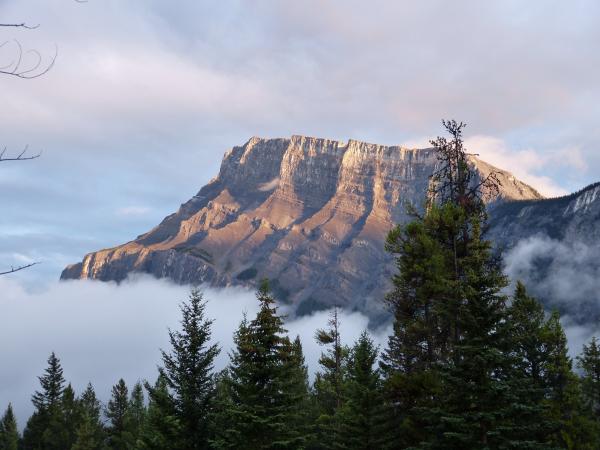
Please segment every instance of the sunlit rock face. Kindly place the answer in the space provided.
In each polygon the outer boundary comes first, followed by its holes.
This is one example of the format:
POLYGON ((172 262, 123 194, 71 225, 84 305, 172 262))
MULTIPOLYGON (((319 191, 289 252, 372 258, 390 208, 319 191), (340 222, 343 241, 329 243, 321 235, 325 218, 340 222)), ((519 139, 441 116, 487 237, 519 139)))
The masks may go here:
MULTIPOLYGON (((437 161, 434 149, 410 149, 397 146, 384 146, 351 140, 347 142, 293 135, 290 139, 265 139, 254 137, 245 144, 226 152, 218 176, 201 189, 195 196, 151 231, 126 244, 86 255, 83 262, 67 267, 62 274, 62 279, 83 278, 121 281, 131 272, 143 272, 185 283, 207 283, 217 286, 242 284, 253 286, 262 278, 268 277, 280 301, 293 304, 300 314, 337 304, 367 312, 374 317, 382 312, 382 300, 395 266, 384 250, 385 237, 394 224, 406 222, 408 206, 422 209, 426 201, 430 177, 436 168, 437 161)), ((510 173, 498 171, 502 185, 499 196, 486 193, 485 200, 493 207, 507 200, 541 199, 540 195, 532 188, 514 178, 510 173)), ((474 158, 471 162, 480 176, 485 176, 496 168, 474 158)))

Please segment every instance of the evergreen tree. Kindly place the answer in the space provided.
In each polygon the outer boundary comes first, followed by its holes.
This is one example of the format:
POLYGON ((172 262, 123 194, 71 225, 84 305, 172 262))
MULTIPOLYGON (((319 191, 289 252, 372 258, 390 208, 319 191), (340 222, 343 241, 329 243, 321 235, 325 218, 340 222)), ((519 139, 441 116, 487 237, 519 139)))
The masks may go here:
MULTIPOLYGON (((215 392, 214 406, 210 418, 211 435, 210 443, 212 448, 221 449, 233 448, 235 442, 242 440, 239 432, 232 425, 230 421, 232 416, 236 413, 238 406, 233 399, 234 392, 232 386, 233 384, 228 367, 216 375, 215 380, 216 387, 215 392)), ((235 341, 243 328, 245 332, 247 325, 247 319, 244 313, 244 317, 237 330, 233 341, 235 341)))
POLYGON ((381 448, 382 442, 381 435, 382 409, 381 382, 379 370, 375 368, 378 352, 366 330, 354 345, 351 351, 347 367, 347 380, 345 384, 345 402, 340 411, 341 421, 341 442, 343 448, 359 450, 373 450, 381 448))
POLYGON ((19 441, 19 434, 16 419, 10 402, 0 422, 0 450, 17 450, 19 441))
POLYGON ((295 339, 287 348, 283 348, 283 359, 284 369, 282 393, 286 397, 283 402, 289 405, 289 410, 286 414, 288 423, 293 424, 286 439, 285 443, 282 443, 281 447, 301 449, 307 447, 314 437, 312 432, 315 416, 310 397, 308 370, 306 365, 301 342, 298 335, 295 339))
POLYGON ((63 450, 68 444, 68 434, 64 430, 63 395, 65 382, 60 361, 52 351, 48 361, 48 365, 43 376, 38 377, 42 389, 35 392, 31 399, 35 409, 33 414, 29 419, 23 433, 23 448, 28 449, 63 450))
POLYGON ((486 177, 477 176, 470 166, 469 156, 464 148, 462 138, 463 123, 443 121, 451 139, 440 137, 432 142, 438 156, 439 168, 432 177, 429 200, 424 217, 416 214, 414 222, 393 230, 388 237, 387 248, 395 254, 399 273, 393 280, 394 289, 387 298, 395 317, 394 332, 383 355, 386 395, 392 433, 388 446, 392 448, 418 447, 447 449, 484 448, 527 448, 531 442, 517 440, 519 427, 513 416, 513 356, 510 350, 510 331, 507 325, 507 299, 501 292, 508 282, 500 269, 499 261, 492 254, 490 243, 482 238, 481 230, 487 218, 483 197, 492 198, 498 193, 498 179, 494 171, 486 177))
POLYGON ((75 446, 81 450, 89 448, 101 448, 106 437, 101 415, 102 411, 100 402, 97 398, 93 386, 89 382, 87 387, 78 400, 78 404, 80 415, 80 419, 76 433, 76 439, 75 446))
MULTIPOLYGON (((479 448, 497 448, 509 445, 511 429, 515 424, 509 413, 511 405, 510 387, 510 359, 504 351, 507 338, 506 328, 502 326, 506 312, 505 304, 506 298, 500 292, 506 285, 506 279, 491 256, 489 242, 481 240, 478 221, 474 217, 471 222, 470 235, 463 256, 459 261, 461 275, 455 294, 458 306, 455 316, 454 304, 450 306, 446 317, 455 317, 455 334, 449 362, 443 369, 443 392, 440 400, 440 407, 432 410, 439 419, 434 429, 433 443, 436 448, 452 449, 479 448)), ((466 243, 460 241, 461 247, 466 243)))
POLYGON ((176 412, 170 395, 168 391, 167 383, 164 375, 159 374, 154 386, 150 386, 147 382, 145 386, 148 392, 152 392, 146 414, 144 423, 140 437, 137 442, 137 447, 141 449, 156 450, 176 450, 181 432, 181 427, 176 416, 176 412))
POLYGON ((582 388, 584 399, 588 408, 592 411, 597 420, 600 421, 600 345, 596 337, 593 337, 588 345, 584 344, 582 354, 577 357, 577 367, 582 371, 582 388))
POLYGON ((54 433, 64 433, 64 448, 71 448, 75 442, 77 433, 82 420, 81 415, 81 411, 74 391, 71 385, 69 383, 63 391, 62 400, 62 420, 58 425, 58 429, 51 431, 54 433))
MULTIPOLYGON (((164 366, 161 370, 170 393, 169 395, 179 424, 183 429, 176 447, 186 450, 203 449, 208 448, 208 416, 214 394, 213 369, 214 360, 220 351, 216 344, 210 345, 212 320, 205 319, 205 309, 206 305, 199 290, 193 289, 189 298, 189 302, 181 305, 182 318, 181 323, 181 331, 169 331, 169 336, 172 349, 170 353, 162 351, 162 358, 164 366)), ((151 386, 149 392, 151 399, 155 395, 151 386)))
POLYGON ((393 278, 393 289, 386 297, 386 301, 394 316, 393 333, 388 340, 388 345, 382 355, 381 365, 386 395, 388 440, 386 447, 395 448, 415 445, 426 439, 429 420, 424 411, 436 405, 441 385, 440 367, 448 360, 453 332, 451 325, 456 318, 442 314, 446 304, 455 305, 451 290, 455 284, 454 278, 453 253, 447 249, 448 234, 456 230, 456 219, 449 206, 442 209, 433 204, 425 216, 404 226, 398 226, 389 233, 386 243, 386 249, 396 256, 397 273, 393 278))
POLYGON ((141 437, 142 432, 147 412, 144 399, 144 393, 142 384, 138 382, 134 386, 131 393, 128 410, 128 425, 132 438, 132 442, 137 442, 141 437))
POLYGON ((544 336, 546 348, 546 357, 544 363, 544 376, 545 394, 547 405, 547 419, 553 427, 553 431, 548 435, 549 443, 560 448, 592 449, 597 447, 599 437, 597 426, 585 410, 579 381, 572 369, 572 361, 568 354, 567 339, 561 324, 559 313, 554 311, 546 323, 544 329, 544 336))
MULTIPOLYGON (((514 354, 516 368, 521 371, 522 376, 529 378, 537 386, 541 386, 543 380, 544 364, 546 356, 544 337, 544 332, 546 319, 542 305, 534 298, 528 295, 525 286, 519 280, 514 293, 512 303, 508 310, 507 321, 512 337, 509 350, 514 354)), ((536 400, 543 397, 539 392, 536 400)))
POLYGON ((544 443, 552 426, 546 419, 544 400, 545 393, 544 384, 544 366, 546 358, 545 327, 546 319, 542 305, 534 298, 528 295, 525 286, 519 280, 513 295, 512 303, 508 309, 507 319, 505 324, 509 337, 507 341, 505 351, 512 359, 509 383, 510 383, 511 407, 509 413, 515 425, 512 430, 512 438, 523 444, 523 448, 545 448, 544 443))
POLYGON ((318 408, 317 429, 317 438, 323 448, 337 448, 341 441, 341 424, 339 414, 340 410, 344 403, 344 388, 348 350, 341 342, 340 325, 337 306, 335 307, 330 316, 327 329, 321 329, 317 330, 315 337, 318 344, 326 347, 326 351, 321 354, 319 361, 322 370, 316 374, 314 385, 315 395, 318 408))
POLYGON ((94 425, 88 415, 83 415, 81 422, 77 430, 74 443, 70 450, 97 450, 102 448, 101 443, 98 439, 94 425))
POLYGON ((249 322, 244 318, 234 337, 236 348, 232 353, 227 375, 221 378, 221 383, 227 384, 219 388, 219 405, 227 406, 227 410, 219 408, 214 418, 214 423, 225 424, 225 429, 216 430, 212 442, 215 448, 256 449, 287 448, 303 448, 303 437, 299 431, 300 424, 294 421, 300 400, 288 387, 297 363, 291 364, 294 359, 298 360, 299 356, 294 354, 293 347, 285 333, 282 319, 277 313, 277 309, 274 305, 275 301, 271 295, 268 283, 265 279, 261 284, 257 293, 260 309, 255 319, 249 322), (228 395, 228 399, 223 399, 222 394, 228 395))
POLYGON ((134 445, 129 418, 129 402, 128 389, 124 380, 120 379, 116 385, 112 389, 112 395, 107 405, 105 415, 108 420, 108 438, 109 446, 115 450, 128 450, 134 445))
POLYGON ((48 365, 44 375, 38 377, 42 390, 35 392, 32 398, 32 402, 35 408, 39 411, 46 411, 54 408, 58 408, 61 402, 63 395, 65 381, 63 375, 63 370, 60 364, 60 360, 56 356, 53 351, 48 360, 48 365))

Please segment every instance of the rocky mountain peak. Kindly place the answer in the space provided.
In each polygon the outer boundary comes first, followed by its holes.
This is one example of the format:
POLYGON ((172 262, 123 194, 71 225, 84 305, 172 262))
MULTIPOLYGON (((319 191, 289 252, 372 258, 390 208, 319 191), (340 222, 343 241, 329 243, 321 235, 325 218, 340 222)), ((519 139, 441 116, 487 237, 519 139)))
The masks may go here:
MULTIPOLYGON (((253 285, 262 277, 270 277, 280 300, 295 304, 302 313, 336 303, 348 305, 364 310, 376 310, 387 285, 393 266, 384 250, 384 238, 394 224, 407 221, 407 205, 419 208, 425 204, 430 176, 436 168, 437 161, 434 149, 410 149, 400 146, 387 146, 352 140, 346 142, 305 136, 268 139, 255 137, 225 153, 218 176, 207 184, 191 199, 151 231, 124 245, 86 255, 83 261, 64 270, 62 278, 91 278, 120 281, 132 272, 145 272, 183 282, 204 282, 220 286, 236 284, 253 285)), ((471 162, 481 177, 497 170, 502 186, 499 196, 488 195, 485 200, 492 204, 512 200, 541 199, 540 194, 508 173, 475 158, 471 162)))

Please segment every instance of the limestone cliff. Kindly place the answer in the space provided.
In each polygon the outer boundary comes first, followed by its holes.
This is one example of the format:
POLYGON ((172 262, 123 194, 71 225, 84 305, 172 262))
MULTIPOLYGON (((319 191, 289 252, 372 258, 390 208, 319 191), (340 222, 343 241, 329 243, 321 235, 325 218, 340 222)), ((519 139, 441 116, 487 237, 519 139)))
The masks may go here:
MULTIPOLYGON (((121 281, 131 272, 144 272, 182 282, 204 282, 218 286, 237 284, 252 285, 265 276, 271 279, 279 299, 296 305, 300 313, 338 304, 372 312, 380 310, 380 301, 394 267, 384 249, 384 240, 392 225, 407 221, 407 206, 422 207, 426 200, 430 176, 437 166, 434 149, 410 149, 397 146, 385 146, 350 140, 346 142, 293 135, 290 139, 264 139, 255 137, 225 154, 218 176, 154 229, 126 244, 86 255, 83 262, 67 267, 61 278, 89 278, 121 281)), ((499 171, 502 188, 499 198, 485 198, 489 203, 498 204, 505 200, 540 199, 540 195, 532 188, 514 178, 510 173, 499 171)), ((482 177, 496 169, 473 157, 472 163, 482 177)))

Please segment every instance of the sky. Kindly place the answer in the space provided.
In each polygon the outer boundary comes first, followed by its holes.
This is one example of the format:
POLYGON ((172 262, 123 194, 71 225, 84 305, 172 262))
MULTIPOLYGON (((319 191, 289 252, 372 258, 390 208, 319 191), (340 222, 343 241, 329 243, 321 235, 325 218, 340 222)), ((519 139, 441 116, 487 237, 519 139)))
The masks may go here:
POLYGON ((1 76, 0 141, 12 155, 28 145, 31 153, 43 152, 41 158, 28 162, 0 164, 0 185, 3 211, 0 217, 0 260, 5 266, 40 260, 44 264, 19 276, 34 285, 57 278, 65 264, 77 261, 87 252, 123 243, 150 229, 198 191, 218 170, 224 151, 255 136, 282 137, 297 134, 421 147, 441 132, 441 118, 455 118, 467 122, 466 136, 469 150, 512 172, 548 196, 562 195, 600 179, 600 102, 599 3, 594 1, 425 1, 421 2, 332 0, 280 1, 204 1, 115 0, 0 0, 0 20, 40 26, 33 30, 1 29, 0 66, 14 60, 14 39, 41 54, 48 65, 58 48, 55 64, 46 75, 29 81, 1 76))
MULTIPOLYGON (((0 23, 27 23, 36 29, 0 28, 0 67, 12 64, 17 42, 43 56, 42 69, 58 54, 50 72, 29 81, 0 75, 0 147, 13 156, 25 147, 42 157, 28 162, 0 162, 0 269, 36 261, 42 264, 0 280, 0 340, 13 343, 0 349, 4 369, 0 375, 0 407, 12 400, 21 416, 30 410, 28 399, 49 352, 55 349, 63 359, 66 375, 81 389, 92 377, 102 397, 118 375, 133 383, 137 377, 154 377, 159 347, 166 344, 166 327, 177 325, 177 302, 186 296, 186 288, 147 279, 120 286, 90 282, 56 283, 62 269, 88 252, 124 243, 151 229, 216 175, 224 152, 254 136, 285 137, 294 134, 421 147, 442 132, 441 118, 453 118, 467 122, 467 149, 527 182, 548 196, 563 195, 600 180, 600 51, 600 3, 592 0, 389 1, 327 0, 282 1, 116 0, 0 0, 0 23)), ((206 293, 217 300, 209 310, 219 323, 217 339, 226 349, 238 319, 226 311, 253 310, 251 293, 237 290, 206 293)), ((546 241, 525 243, 509 268, 518 273, 529 256, 558 246, 546 241)), ((313 330, 327 319, 322 313, 287 324, 291 331, 304 333, 310 343, 313 330)), ((366 324, 364 316, 347 317, 349 341, 366 324)), ((590 329, 570 327, 574 349, 590 335, 590 329)), ((313 367, 319 350, 307 343, 309 359, 313 367)), ((33 54, 27 53, 22 64, 31 66, 33 54)))

